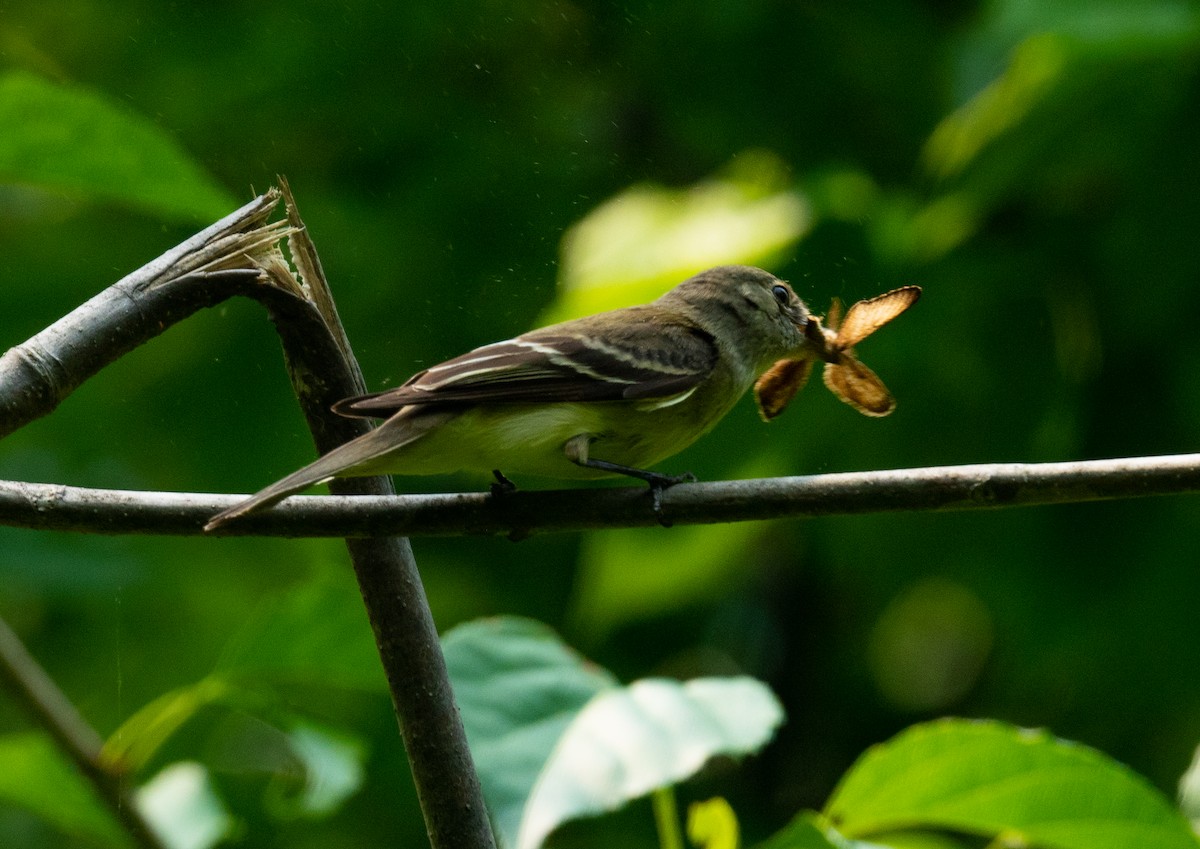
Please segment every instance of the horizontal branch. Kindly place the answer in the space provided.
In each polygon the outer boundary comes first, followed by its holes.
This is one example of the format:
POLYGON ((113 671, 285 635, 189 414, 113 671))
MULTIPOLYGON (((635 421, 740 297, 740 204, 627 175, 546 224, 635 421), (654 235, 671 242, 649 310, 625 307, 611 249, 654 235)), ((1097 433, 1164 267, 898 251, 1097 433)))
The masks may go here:
MULTIPOLYGON (((983 464, 688 484, 667 489, 662 500, 662 519, 678 525, 881 512, 1015 507, 1200 492, 1200 454, 1038 464, 983 464)), ((272 509, 220 528, 216 535, 319 537, 431 536, 507 534, 517 539, 533 533, 657 525, 658 521, 645 487, 597 488, 548 491, 522 491, 494 496, 486 492, 399 496, 295 496, 272 509)), ((110 534, 125 533, 196 535, 210 516, 236 503, 245 496, 99 490, 52 485, 0 481, 0 524, 27 528, 110 534)))

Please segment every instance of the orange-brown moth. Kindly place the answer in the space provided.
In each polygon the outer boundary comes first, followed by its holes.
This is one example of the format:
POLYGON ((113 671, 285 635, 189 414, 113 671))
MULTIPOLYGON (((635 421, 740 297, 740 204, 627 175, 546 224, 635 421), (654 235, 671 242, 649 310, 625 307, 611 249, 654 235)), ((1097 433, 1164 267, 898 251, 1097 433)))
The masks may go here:
POLYGON ((753 389, 761 416, 768 421, 781 414, 793 397, 806 384, 816 359, 824 361, 823 378, 826 385, 839 399, 868 416, 886 416, 895 409, 896 402, 879 377, 859 360, 853 350, 855 346, 916 303, 922 293, 918 286, 905 286, 853 304, 842 319, 840 302, 835 299, 823 327, 820 317, 810 315, 804 331, 812 346, 812 353, 802 359, 785 359, 777 362, 757 380, 753 389))

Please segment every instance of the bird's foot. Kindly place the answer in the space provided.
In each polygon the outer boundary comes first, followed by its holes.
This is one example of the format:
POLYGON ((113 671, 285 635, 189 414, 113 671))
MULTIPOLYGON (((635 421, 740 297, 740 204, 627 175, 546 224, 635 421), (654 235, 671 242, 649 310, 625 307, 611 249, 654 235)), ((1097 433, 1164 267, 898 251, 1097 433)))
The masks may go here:
POLYGON ((495 481, 490 485, 489 490, 491 495, 498 498, 517 491, 517 485, 508 478, 498 469, 494 469, 493 474, 495 481))
POLYGON ((652 510, 659 524, 665 528, 671 527, 674 523, 668 519, 663 512, 662 500, 664 491, 669 488, 678 484, 696 482, 696 476, 689 472, 677 475, 666 475, 650 472, 645 476, 652 502, 652 510))

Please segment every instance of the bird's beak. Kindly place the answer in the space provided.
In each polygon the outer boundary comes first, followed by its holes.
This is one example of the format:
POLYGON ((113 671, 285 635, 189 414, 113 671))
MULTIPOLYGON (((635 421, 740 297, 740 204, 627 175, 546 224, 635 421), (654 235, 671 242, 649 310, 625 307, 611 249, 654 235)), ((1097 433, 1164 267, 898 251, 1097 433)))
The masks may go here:
POLYGON ((823 326, 820 317, 813 315, 809 315, 803 328, 804 336, 815 353, 822 361, 829 363, 836 363, 841 361, 835 345, 837 333, 823 326))

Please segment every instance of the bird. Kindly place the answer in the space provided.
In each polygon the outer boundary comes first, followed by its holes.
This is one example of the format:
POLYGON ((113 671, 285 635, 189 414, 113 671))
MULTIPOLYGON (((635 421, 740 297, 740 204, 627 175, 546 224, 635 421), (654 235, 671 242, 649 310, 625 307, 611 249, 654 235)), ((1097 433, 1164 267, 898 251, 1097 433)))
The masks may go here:
POLYGON ((758 267, 731 265, 712 268, 688 278, 652 302, 554 324, 478 348, 419 372, 397 388, 341 400, 332 407, 340 416, 382 418, 381 424, 209 519, 206 532, 272 505, 292 494, 335 477, 387 474, 422 475, 467 471, 492 472, 501 486, 512 488, 507 474, 572 479, 625 475, 648 482, 659 506, 663 489, 695 477, 658 473, 648 468, 681 451, 714 427, 775 361, 820 356, 822 334, 811 332, 809 309, 786 282, 758 267))

